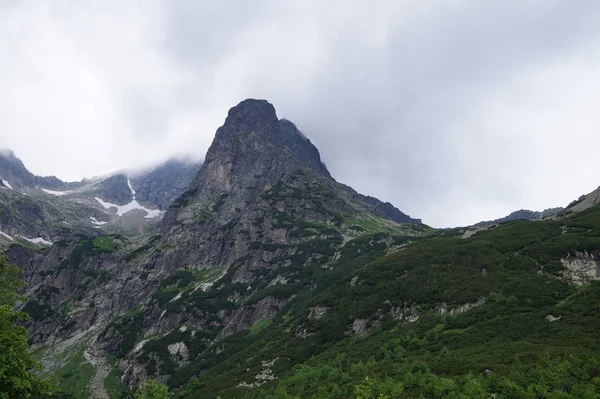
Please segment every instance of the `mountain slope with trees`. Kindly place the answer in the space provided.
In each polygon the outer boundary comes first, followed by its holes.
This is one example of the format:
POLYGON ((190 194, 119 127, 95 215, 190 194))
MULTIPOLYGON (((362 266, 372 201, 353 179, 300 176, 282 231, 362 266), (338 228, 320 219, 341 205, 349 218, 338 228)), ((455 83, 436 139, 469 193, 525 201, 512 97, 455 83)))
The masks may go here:
MULTIPOLYGON (((365 196, 334 180, 321 160, 318 150, 291 122, 277 117, 274 107, 266 101, 249 99, 232 108, 208 151, 203 165, 182 194, 167 208, 161 223, 143 235, 77 233, 41 248, 12 243, 6 252, 9 261, 19 266, 28 286, 23 290, 28 300, 19 307, 31 317, 26 325, 33 356, 44 365, 44 375, 55 375, 61 395, 71 398, 126 397, 141 387, 137 397, 212 398, 490 398, 596 398, 600 387, 600 351, 596 344, 600 327, 600 205, 566 209, 541 220, 509 220, 474 229, 434 230, 387 203, 365 196)), ((126 202, 138 195, 164 201, 156 192, 174 193, 150 181, 138 182, 132 191, 127 178, 117 176, 103 186, 115 195, 114 201, 126 202)), ((25 354, 26 370, 35 366, 25 354)), ((12 310, 16 297, 6 305, 12 310)))

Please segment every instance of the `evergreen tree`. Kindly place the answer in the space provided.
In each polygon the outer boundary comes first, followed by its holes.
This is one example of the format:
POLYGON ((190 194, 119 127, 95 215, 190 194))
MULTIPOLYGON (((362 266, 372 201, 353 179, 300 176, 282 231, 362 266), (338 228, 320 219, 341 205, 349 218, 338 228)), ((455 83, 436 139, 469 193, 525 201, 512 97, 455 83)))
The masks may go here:
POLYGON ((170 399, 167 386, 164 384, 155 380, 151 380, 143 385, 140 391, 135 394, 135 399, 170 399))
POLYGON ((19 270, 16 266, 9 264, 4 255, 0 255, 0 399, 19 399, 42 396, 50 391, 50 385, 36 374, 40 366, 32 359, 27 342, 27 332, 21 323, 28 319, 28 314, 14 310, 18 301, 24 300, 17 292, 25 283, 19 278, 19 270))

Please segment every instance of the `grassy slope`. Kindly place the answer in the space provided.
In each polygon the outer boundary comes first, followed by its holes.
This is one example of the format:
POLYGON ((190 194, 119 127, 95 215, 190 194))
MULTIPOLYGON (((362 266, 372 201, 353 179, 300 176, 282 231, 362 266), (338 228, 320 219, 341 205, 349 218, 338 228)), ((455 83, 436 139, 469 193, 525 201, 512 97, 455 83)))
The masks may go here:
POLYGON ((466 397, 487 397, 494 391, 505 397, 595 397, 593 391, 600 387, 597 338, 600 327, 600 287, 598 282, 580 289, 559 279, 562 267, 559 260, 575 251, 600 249, 600 209, 594 208, 562 220, 535 222, 511 222, 462 240, 456 231, 411 243, 401 252, 372 261, 364 257, 352 267, 337 265, 351 273, 322 274, 315 290, 291 305, 286 314, 275 317, 268 326, 254 334, 243 332, 226 340, 222 346, 225 350, 206 363, 212 371, 180 391, 180 397, 245 397, 262 397, 278 388, 280 397, 377 397, 379 393, 393 397, 460 397, 458 392, 469 392, 466 397), (236 387, 240 381, 252 382, 263 368, 262 361, 277 359, 271 370, 280 378, 254 390, 236 387), (486 304, 455 316, 439 315, 435 308, 442 303, 452 306, 474 302, 484 295, 486 304), (420 319, 413 324, 402 324, 392 318, 391 309, 404 306, 418 306, 420 319), (369 335, 362 338, 346 332, 355 319, 368 319, 369 335), (328 313, 321 320, 308 320, 309 309, 316 305, 327 307, 328 313), (562 317, 552 324, 544 319, 549 314, 562 317), (305 338, 298 336, 301 329, 312 334, 305 338), (380 388, 388 376, 391 380, 387 388, 380 388), (355 275, 359 284, 348 284, 355 275), (545 273, 538 273, 542 265, 545 273))

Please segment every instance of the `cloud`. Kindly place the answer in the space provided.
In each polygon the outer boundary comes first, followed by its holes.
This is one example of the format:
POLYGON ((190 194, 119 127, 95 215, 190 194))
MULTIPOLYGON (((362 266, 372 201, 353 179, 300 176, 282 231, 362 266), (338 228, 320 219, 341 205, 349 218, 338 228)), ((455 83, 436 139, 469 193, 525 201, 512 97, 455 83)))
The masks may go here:
POLYGON ((268 98, 281 116, 291 120, 317 145, 333 176, 362 192, 390 201, 406 212, 436 226, 462 225, 502 216, 518 208, 540 209, 564 204, 599 185, 596 175, 600 162, 594 153, 600 138, 596 133, 600 78, 599 26, 600 4, 593 1, 435 1, 298 1, 214 2, 150 0, 145 2, 82 3, 21 1, 0 6, 0 58, 10 61, 0 63, 0 146, 12 148, 34 172, 72 179, 150 164, 173 154, 193 154, 201 158, 230 107, 247 97, 268 98))

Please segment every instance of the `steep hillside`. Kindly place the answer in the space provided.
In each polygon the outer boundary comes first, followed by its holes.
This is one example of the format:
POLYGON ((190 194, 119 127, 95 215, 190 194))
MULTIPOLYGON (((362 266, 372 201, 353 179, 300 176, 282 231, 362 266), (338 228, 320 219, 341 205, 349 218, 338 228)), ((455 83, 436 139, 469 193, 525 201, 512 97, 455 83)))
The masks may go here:
MULTIPOLYGON (((57 242, 50 248, 34 252, 15 246, 8 250, 10 259, 24 268, 28 283, 26 311, 32 314, 30 341, 49 371, 61 377, 63 388, 79 397, 86 397, 90 392, 73 390, 72 386, 80 376, 69 371, 75 363, 85 369, 93 357, 97 373, 111 364, 123 374, 121 381, 130 388, 149 378, 172 379, 181 383, 206 372, 207 358, 214 362, 223 342, 252 331, 256 332, 326 282, 330 284, 388 250, 395 250, 412 237, 422 237, 434 231, 390 205, 359 194, 331 177, 313 144, 289 121, 279 120, 272 105, 263 100, 246 100, 230 110, 223 126, 219 128, 199 172, 186 192, 167 209, 160 230, 147 236, 127 237, 117 234, 94 237, 79 236, 57 242)), ((138 189, 134 187, 131 193, 137 196, 138 189)), ((128 201, 125 196, 113 201, 128 201)))
MULTIPOLYGON (((464 239, 461 230, 444 231, 435 236, 406 243, 399 252, 385 255, 383 246, 367 246, 377 241, 362 241, 362 253, 369 253, 371 259, 354 256, 340 259, 331 272, 318 276, 311 292, 299 295, 298 299, 258 328, 244 331, 221 342, 217 348, 204 352, 202 368, 209 371, 179 391, 177 397, 326 398, 490 398, 597 398, 600 391, 599 369, 600 351, 596 345, 600 323, 600 207, 596 207, 560 220, 510 222, 464 239)), ((167 381, 177 388, 184 380, 180 374, 167 381)))

